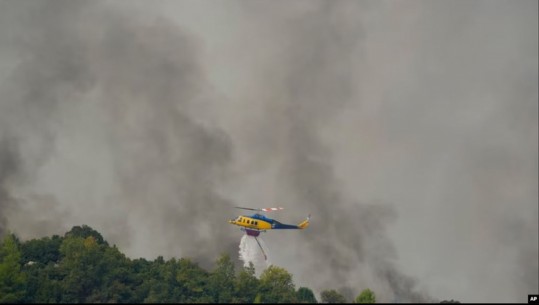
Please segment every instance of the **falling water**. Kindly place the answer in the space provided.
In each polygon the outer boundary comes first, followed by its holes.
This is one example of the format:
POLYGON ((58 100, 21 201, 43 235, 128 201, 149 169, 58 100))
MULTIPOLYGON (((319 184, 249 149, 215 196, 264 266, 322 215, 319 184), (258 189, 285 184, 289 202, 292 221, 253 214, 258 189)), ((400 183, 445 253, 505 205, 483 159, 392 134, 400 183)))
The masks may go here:
POLYGON ((249 262, 252 262, 255 268, 256 274, 259 275, 263 270, 271 265, 268 248, 263 240, 258 236, 258 241, 260 242, 260 248, 256 240, 254 236, 249 236, 245 234, 242 238, 239 245, 239 259, 243 261, 245 267, 249 267, 249 262), (263 251, 260 249, 261 246, 266 254, 267 259, 265 259, 263 251))

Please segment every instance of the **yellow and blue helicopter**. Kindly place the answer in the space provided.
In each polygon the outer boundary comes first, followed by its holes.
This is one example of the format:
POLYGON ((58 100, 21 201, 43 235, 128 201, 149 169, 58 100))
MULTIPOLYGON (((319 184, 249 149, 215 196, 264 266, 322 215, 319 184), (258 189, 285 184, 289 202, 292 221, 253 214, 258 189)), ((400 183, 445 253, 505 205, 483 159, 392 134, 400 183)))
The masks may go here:
MULTIPOLYGON (((257 242, 262 251, 264 255, 265 259, 267 259, 267 257, 257 238, 261 232, 266 232, 267 230, 284 229, 304 229, 308 227, 310 219, 310 213, 306 219, 297 225, 284 224, 274 219, 269 218, 259 213, 255 213, 255 214, 248 216, 243 215, 239 216, 235 219, 229 220, 229 223, 242 227, 239 229, 243 231, 249 236, 253 236, 257 242)), ((265 208, 259 209, 255 208, 235 207, 235 208, 260 212, 265 212, 283 210, 283 207, 271 208, 265 208)))

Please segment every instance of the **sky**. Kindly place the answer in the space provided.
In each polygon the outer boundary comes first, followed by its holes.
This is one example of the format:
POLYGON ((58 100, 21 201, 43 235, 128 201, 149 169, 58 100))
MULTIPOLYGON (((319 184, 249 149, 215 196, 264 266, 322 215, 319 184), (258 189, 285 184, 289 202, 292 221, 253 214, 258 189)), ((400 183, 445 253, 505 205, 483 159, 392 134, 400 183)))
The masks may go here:
POLYGON ((317 292, 335 288, 352 300, 362 289, 371 288, 382 302, 423 302, 453 299, 463 302, 525 302, 527 294, 538 293, 538 1, 297 1, 28 1, 2 0, 0 8, 0 234, 11 230, 23 239, 63 234, 75 225, 88 224, 132 258, 192 257, 207 267, 223 252, 236 257, 242 233, 226 221, 242 213, 233 206, 286 208, 270 215, 285 223, 298 223, 311 213, 311 226, 303 231, 269 232, 262 235, 273 263, 290 271, 297 287, 306 286, 317 292))

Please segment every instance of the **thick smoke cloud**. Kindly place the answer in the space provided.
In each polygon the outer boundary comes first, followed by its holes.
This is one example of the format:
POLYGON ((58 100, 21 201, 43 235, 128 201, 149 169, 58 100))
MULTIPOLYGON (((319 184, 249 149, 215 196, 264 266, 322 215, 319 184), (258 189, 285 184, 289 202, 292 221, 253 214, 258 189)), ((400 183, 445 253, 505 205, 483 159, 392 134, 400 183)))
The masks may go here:
POLYGON ((73 225, 85 223, 101 231, 115 242, 132 250, 132 254, 140 256, 174 255, 192 257, 205 253, 218 253, 203 256, 199 259, 213 259, 219 252, 234 248, 232 232, 221 229, 222 214, 228 210, 229 203, 213 191, 215 183, 221 178, 231 157, 230 142, 225 133, 208 123, 199 122, 189 114, 189 103, 203 98, 208 86, 197 55, 197 40, 161 18, 133 19, 104 5, 67 1, 53 1, 45 3, 3 2, 2 19, 6 16, 1 43, 20 55, 2 84, 2 124, 7 127, 7 136, 21 141, 18 147, 2 143, 2 198, 13 211, 5 216, 2 224, 24 236, 48 233, 61 233, 73 225), (45 204, 35 197, 41 193, 52 195, 53 206, 59 210, 48 227, 35 226, 35 211, 45 204), (7 179, 16 174, 28 176, 26 182, 9 188, 7 179))
POLYGON ((309 212, 313 215, 310 228, 300 232, 268 232, 264 237, 274 263, 292 271, 296 283, 316 289, 339 289, 350 298, 366 287, 373 289, 381 302, 429 301, 443 299, 477 302, 518 302, 538 288, 537 201, 537 2, 298 1, 168 2, 102 2, 54 1, 43 3, 5 1, 0 4, 0 230, 11 229, 26 238, 67 231, 72 225, 89 224, 131 256, 192 256, 206 264, 223 251, 235 256, 241 232, 226 226, 226 219, 234 216, 233 205, 257 207, 286 206, 286 212, 273 215, 284 222, 297 222, 309 212))
POLYGON ((0 152, 0 212, 2 212, 0 215, 0 234, 4 234, 6 231, 5 223, 7 222, 6 215, 7 211, 12 207, 14 201, 9 192, 10 185, 10 181, 12 177, 18 170, 18 162, 16 153, 14 151, 13 145, 9 139, 2 137, 2 142, 0 142, 2 149, 0 152))

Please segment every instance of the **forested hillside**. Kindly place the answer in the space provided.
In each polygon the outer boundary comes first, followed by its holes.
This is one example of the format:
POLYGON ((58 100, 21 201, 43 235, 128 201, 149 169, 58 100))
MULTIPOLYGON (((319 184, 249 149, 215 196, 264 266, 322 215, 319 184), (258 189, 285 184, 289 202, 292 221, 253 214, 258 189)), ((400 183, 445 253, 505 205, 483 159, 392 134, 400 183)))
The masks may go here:
MULTIPOLYGON (((6 234, 0 244, 0 303, 106 303, 113 302, 156 303, 161 302, 206 303, 282 303, 287 302, 318 303, 312 289, 305 287, 296 288, 291 275, 287 270, 276 266, 269 267, 257 278, 253 265, 238 271, 229 256, 224 254, 216 261, 215 268, 210 271, 199 266, 195 260, 184 258, 165 260, 161 257, 151 261, 142 258, 132 259, 125 256, 115 245, 110 246, 100 233, 88 226, 75 226, 62 237, 57 235, 25 241, 20 241, 14 233, 6 234)), ((322 291, 320 300, 327 303, 350 302, 375 303, 375 295, 370 289, 364 289, 355 300, 347 300, 337 291, 328 286, 328 290, 322 291)))

